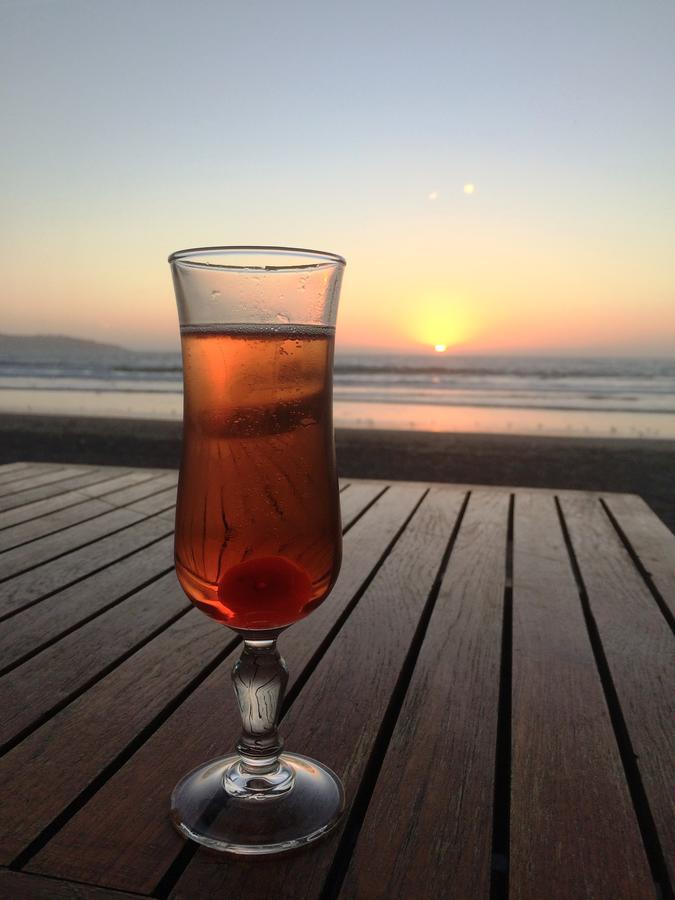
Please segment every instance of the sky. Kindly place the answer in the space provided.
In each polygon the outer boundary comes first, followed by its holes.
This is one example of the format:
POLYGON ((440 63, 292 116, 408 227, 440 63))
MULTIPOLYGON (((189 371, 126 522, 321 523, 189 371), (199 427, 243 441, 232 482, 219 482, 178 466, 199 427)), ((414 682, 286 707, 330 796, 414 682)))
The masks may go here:
POLYGON ((673 0, 471 0, 355 0, 333 3, 184 0, 0 0, 1 293, 0 332, 66 334, 151 349, 175 348, 177 325, 167 254, 177 248, 223 244, 277 244, 335 251, 348 258, 338 323, 338 346, 457 352, 586 353, 672 355, 675 349, 675 7, 673 0))

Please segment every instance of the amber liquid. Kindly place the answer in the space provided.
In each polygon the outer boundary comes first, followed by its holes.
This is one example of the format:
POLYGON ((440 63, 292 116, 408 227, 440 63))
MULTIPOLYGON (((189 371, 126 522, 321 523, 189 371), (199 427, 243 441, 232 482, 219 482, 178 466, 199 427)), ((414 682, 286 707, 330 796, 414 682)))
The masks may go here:
POLYGON ((283 627, 307 615, 326 597, 338 573, 341 551, 340 515, 333 445, 331 391, 334 331, 326 327, 278 326, 189 327, 182 330, 185 393, 184 406, 184 438, 177 507, 175 553, 178 578, 191 601, 210 616, 237 630, 264 631, 283 627))

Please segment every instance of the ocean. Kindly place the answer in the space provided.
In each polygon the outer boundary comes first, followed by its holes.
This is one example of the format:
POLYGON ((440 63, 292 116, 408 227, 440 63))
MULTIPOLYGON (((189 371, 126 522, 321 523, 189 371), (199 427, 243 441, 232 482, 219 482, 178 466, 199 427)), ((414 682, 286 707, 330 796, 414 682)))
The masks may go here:
MULTIPOLYGON (((338 353, 335 366, 334 414, 336 426, 444 431, 675 439, 675 359, 576 358, 560 357, 421 355, 338 353)), ((182 411, 181 364, 178 353, 136 353, 122 351, 80 358, 77 354, 55 354, 34 358, 11 354, 0 360, 0 412, 85 415, 180 419, 182 411)))

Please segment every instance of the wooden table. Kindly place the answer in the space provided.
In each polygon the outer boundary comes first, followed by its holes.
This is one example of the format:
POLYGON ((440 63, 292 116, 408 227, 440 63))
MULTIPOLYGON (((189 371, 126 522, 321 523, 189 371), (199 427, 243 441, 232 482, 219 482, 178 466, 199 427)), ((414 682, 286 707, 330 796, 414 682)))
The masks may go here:
POLYGON ((172 471, 17 463, 0 467, 0 667, 2 823, 0 897, 115 900, 138 895, 179 898, 501 898, 665 898, 675 855, 675 827, 672 812, 672 618, 675 593, 675 537, 635 496, 347 480, 341 484, 345 538, 342 574, 329 600, 279 640, 291 671, 282 727, 288 748, 314 755, 334 768, 344 780, 348 800, 342 826, 326 840, 299 853, 250 862, 208 853, 182 841, 168 823, 168 796, 178 777, 194 765, 232 747, 239 729, 228 673, 239 652, 238 638, 189 606, 172 571, 172 518, 177 474, 172 471))

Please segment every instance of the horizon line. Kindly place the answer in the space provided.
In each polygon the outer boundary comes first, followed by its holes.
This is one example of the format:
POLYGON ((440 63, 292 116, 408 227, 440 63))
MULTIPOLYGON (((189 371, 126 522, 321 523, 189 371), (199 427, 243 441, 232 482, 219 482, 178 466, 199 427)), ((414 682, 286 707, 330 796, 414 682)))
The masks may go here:
MULTIPOLYGON (((382 355, 428 356, 433 359, 473 357, 539 357, 556 358, 605 357, 671 359, 675 358, 675 354, 660 350, 616 349, 588 346, 560 348, 541 347, 525 348, 503 348, 468 350, 464 347, 454 350, 450 345, 445 351, 437 352, 432 344, 404 347, 394 345, 380 346, 348 344, 336 347, 336 354, 345 355, 363 353, 382 355)), ((57 333, 35 333, 31 334, 1 331, 0 338, 36 339, 77 341, 99 346, 107 346, 126 352, 138 354, 149 353, 179 353, 179 348, 166 345, 134 347, 108 340, 57 333)))

